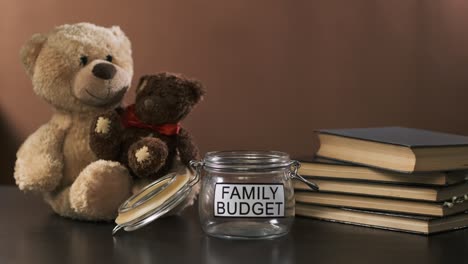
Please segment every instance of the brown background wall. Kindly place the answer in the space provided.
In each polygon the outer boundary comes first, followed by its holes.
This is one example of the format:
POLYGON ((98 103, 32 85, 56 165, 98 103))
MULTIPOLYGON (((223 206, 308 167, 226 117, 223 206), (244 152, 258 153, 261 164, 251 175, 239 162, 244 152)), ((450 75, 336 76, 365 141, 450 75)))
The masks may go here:
MULTIPOLYGON (((419 127, 468 135, 467 101, 468 97, 468 1, 455 0, 435 1, 333 1, 329 0, 309 1, 238 0, 234 1, 120 1, 110 0, 102 1, 16 0, 0 2, 0 33, 0 141, 2 149, 0 163, 2 182, 11 181, 11 170, 17 145, 30 133, 47 120, 51 112, 47 104, 33 94, 30 82, 19 63, 18 54, 21 45, 35 32, 46 32, 55 25, 85 21, 107 26, 118 23, 132 40, 135 60, 135 82, 140 75, 165 70, 184 73, 202 80, 208 88, 206 100, 183 124, 193 132, 203 151, 229 149, 275 149, 289 152, 294 155, 311 155, 317 145, 311 133, 317 128, 354 127, 396 125, 419 127)), ((132 101, 133 88, 126 101, 132 101)))

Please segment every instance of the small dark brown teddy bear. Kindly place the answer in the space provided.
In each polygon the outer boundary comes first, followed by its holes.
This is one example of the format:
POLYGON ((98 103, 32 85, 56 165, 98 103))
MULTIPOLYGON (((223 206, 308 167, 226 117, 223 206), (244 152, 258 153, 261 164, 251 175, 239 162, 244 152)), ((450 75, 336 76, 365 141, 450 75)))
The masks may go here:
POLYGON ((90 146, 98 158, 102 159, 119 161, 128 167, 133 175, 139 178, 148 177, 156 179, 168 173, 178 155, 183 165, 188 166, 191 159, 199 159, 199 152, 188 131, 180 126, 179 122, 187 116, 204 95, 204 89, 200 82, 176 74, 166 73, 158 73, 160 74, 143 76, 140 80, 136 92, 136 100, 134 105, 130 105, 125 109, 118 109, 96 117, 91 127, 90 146))

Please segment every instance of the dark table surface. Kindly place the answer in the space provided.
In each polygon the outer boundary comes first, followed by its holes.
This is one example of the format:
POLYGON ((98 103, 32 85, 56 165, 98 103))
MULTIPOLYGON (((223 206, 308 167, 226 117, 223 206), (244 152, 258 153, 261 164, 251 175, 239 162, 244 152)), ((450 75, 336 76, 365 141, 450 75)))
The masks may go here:
POLYGON ((131 233, 120 233, 115 237, 111 237, 112 223, 94 223, 69 220, 56 215, 47 207, 39 196, 25 195, 13 187, 0 187, 1 228, 0 233, 0 263, 163 263, 260 263, 391 263, 395 264, 412 263, 453 263, 464 264, 468 263, 468 229, 434 235, 429 237, 418 235, 326 222, 297 217, 290 235, 274 240, 243 241, 218 239, 206 236, 200 228, 196 207, 189 208, 179 217, 169 217, 161 219, 144 228, 131 233))

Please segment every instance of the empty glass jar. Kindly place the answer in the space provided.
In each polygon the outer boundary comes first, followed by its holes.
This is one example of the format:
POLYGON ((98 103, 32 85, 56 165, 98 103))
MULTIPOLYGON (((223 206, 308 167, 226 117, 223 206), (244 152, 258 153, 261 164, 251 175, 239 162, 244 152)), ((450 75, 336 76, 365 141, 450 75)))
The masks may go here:
POLYGON ((315 184, 308 182, 296 173, 300 163, 291 159, 287 153, 272 151, 220 151, 207 153, 202 161, 195 161, 191 163, 201 177, 201 189, 199 197, 199 215, 202 228, 206 233, 212 236, 226 238, 249 239, 272 238, 278 237, 288 233, 293 222, 295 211, 294 191, 291 179, 296 178, 308 184, 311 188, 316 189, 315 184))

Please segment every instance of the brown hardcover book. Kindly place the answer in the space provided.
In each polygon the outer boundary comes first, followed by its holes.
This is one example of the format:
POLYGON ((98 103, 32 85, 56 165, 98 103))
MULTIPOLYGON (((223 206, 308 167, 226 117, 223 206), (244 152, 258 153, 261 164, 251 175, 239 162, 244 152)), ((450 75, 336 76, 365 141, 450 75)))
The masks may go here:
POLYGON ((391 170, 410 173, 414 172, 431 171, 446 171, 453 170, 468 169, 468 137, 424 130, 400 127, 382 127, 376 128, 335 129, 323 130, 317 131, 320 142, 320 147, 316 156, 391 170))
MULTIPOLYGON (((443 187, 411 186, 365 182, 332 180, 326 179, 321 179, 310 177, 306 177, 319 186, 321 192, 329 192, 351 194, 364 195, 405 199, 429 201, 436 202, 449 200, 455 197, 463 196, 468 193, 468 183, 463 183, 455 185, 443 187)), ((294 181, 294 188, 297 190, 311 190, 308 186, 303 183, 298 181, 294 181)))
POLYGON ((297 202, 329 206, 340 207, 358 208, 362 209, 401 213, 434 216, 440 217, 459 213, 468 210, 468 201, 457 203, 446 203, 417 201, 372 197, 344 194, 313 192, 296 192, 295 197, 297 202))
POLYGON ((328 161, 323 159, 311 161, 309 161, 302 159, 299 173, 304 176, 310 176, 319 177, 327 179, 340 179, 355 180, 370 181, 394 183, 415 184, 438 185, 449 185, 464 182, 468 177, 468 171, 436 172, 426 172, 409 174, 377 169, 341 162, 328 161))
POLYGON ((415 216, 392 214, 386 214, 368 211, 342 208, 336 208, 316 205, 304 204, 296 204, 296 215, 330 221, 378 228, 426 234, 430 234, 468 227, 468 212, 441 218, 415 216))

